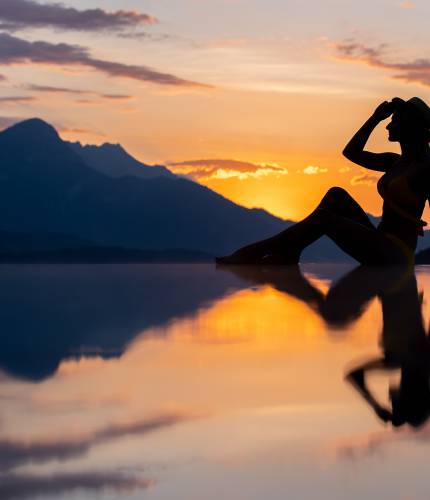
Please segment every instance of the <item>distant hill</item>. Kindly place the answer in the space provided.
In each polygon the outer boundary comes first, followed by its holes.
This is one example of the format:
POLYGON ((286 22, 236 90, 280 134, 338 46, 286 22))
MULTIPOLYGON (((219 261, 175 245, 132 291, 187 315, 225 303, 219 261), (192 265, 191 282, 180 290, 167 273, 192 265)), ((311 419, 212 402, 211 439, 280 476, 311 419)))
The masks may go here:
POLYGON ((98 263, 102 264, 113 263, 179 263, 202 262, 213 262, 214 256, 203 252, 177 249, 165 250, 152 250, 132 249, 120 247, 83 246, 81 246, 83 247, 34 250, 16 250, 6 251, 0 249, 0 263, 63 263, 67 264, 72 263, 98 263))
POLYGON ((22 233, 0 230, 0 263, 122 263, 155 262, 161 263, 186 262, 206 262, 213 261, 214 256, 207 253, 182 249, 156 250, 147 250, 117 247, 106 247, 98 246, 89 240, 67 234, 55 233, 22 233))
POLYGON ((420 252, 430 247, 430 230, 426 230, 425 232, 424 230, 424 236, 418 238, 417 251, 420 252))
POLYGON ((426 265, 430 264, 430 248, 426 248, 426 249, 420 251, 416 253, 415 258, 415 263, 418 265, 426 265))
POLYGON ((90 246, 93 244, 91 241, 68 234, 56 233, 23 233, 8 231, 0 231, 0 254, 9 254, 48 251, 56 251, 64 249, 77 249, 90 246))
POLYGON ((150 179, 161 176, 172 178, 176 176, 164 166, 157 165, 151 166, 140 162, 134 158, 119 144, 115 144, 105 143, 101 146, 91 145, 83 145, 79 142, 66 142, 84 161, 87 165, 100 172, 111 177, 116 178, 127 176, 134 176, 143 179, 150 179))

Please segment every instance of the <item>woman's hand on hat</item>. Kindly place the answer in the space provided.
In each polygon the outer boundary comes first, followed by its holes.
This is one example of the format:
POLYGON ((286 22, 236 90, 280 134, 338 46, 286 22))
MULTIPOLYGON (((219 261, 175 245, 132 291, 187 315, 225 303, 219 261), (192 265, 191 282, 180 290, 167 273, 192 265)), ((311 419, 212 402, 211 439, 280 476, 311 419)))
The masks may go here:
POLYGON ((373 114, 374 117, 380 121, 384 120, 390 117, 394 111, 395 109, 395 104, 391 101, 384 101, 376 108, 373 114))

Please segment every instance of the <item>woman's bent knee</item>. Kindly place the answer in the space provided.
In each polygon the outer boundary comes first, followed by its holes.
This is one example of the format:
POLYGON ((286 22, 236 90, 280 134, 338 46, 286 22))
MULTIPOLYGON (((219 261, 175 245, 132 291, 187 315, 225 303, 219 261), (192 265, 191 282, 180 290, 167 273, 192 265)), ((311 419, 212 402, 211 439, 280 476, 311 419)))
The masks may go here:
POLYGON ((349 193, 343 188, 338 186, 334 186, 330 188, 329 188, 325 196, 338 198, 339 197, 350 197, 349 193))
POLYGON ((336 204, 348 199, 351 199, 351 197, 347 191, 340 187, 336 186, 330 188, 326 193, 321 201, 320 206, 330 207, 330 205, 336 204))

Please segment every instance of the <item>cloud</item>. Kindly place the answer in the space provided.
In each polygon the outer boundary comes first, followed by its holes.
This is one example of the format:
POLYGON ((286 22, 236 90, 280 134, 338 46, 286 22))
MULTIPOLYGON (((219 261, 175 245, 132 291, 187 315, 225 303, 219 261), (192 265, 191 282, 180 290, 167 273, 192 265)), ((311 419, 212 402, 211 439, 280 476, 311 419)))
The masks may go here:
POLYGON ((363 174, 361 175, 357 175, 353 177, 350 181, 351 185, 355 186, 356 185, 367 185, 371 186, 375 184, 378 180, 380 176, 371 174, 363 174))
POLYGON ((82 95, 93 94, 92 91, 77 89, 61 87, 48 86, 44 85, 29 84, 24 86, 25 89, 34 91, 38 92, 55 93, 66 93, 82 95))
POLYGON ((81 96, 92 96, 97 97, 108 100, 127 100, 132 99, 133 96, 126 94, 104 93, 100 93, 95 91, 89 90, 70 88, 64 87, 60 87, 41 85, 30 84, 22 87, 28 90, 41 93, 64 94, 76 95, 81 96))
POLYGON ((350 62, 363 63, 371 67, 388 70, 395 72, 390 78, 404 81, 408 83, 417 83, 426 86, 430 86, 430 59, 423 58, 414 60, 410 62, 391 62, 386 59, 386 54, 388 47, 386 44, 381 44, 376 47, 370 47, 358 42, 349 40, 349 41, 334 44, 338 57, 342 60, 350 62))
POLYGON ((0 81, 6 81, 7 79, 4 75, 0 74, 0 81))
POLYGON ((324 168, 319 168, 321 167, 309 165, 301 170, 297 170, 297 173, 302 173, 308 175, 314 175, 322 173, 327 173, 328 169, 324 168))
POLYGON ((33 0, 0 0, 0 27, 6 30, 14 30, 28 28, 54 28, 64 30, 89 31, 121 31, 125 29, 154 24, 158 22, 155 17, 147 14, 132 11, 120 10, 113 12, 109 12, 99 8, 83 10, 65 6, 61 3, 40 3, 33 0))
POLYGON ((186 176, 192 179, 199 181, 214 179, 223 179, 236 178, 240 180, 251 178, 257 179, 271 175, 278 176, 283 176, 288 174, 288 170, 276 164, 268 164, 264 163, 258 164, 229 159, 203 159, 199 160, 195 160, 172 163, 168 166, 174 173, 186 176))
POLYGON ((80 128, 61 126, 55 126, 56 130, 61 134, 80 134, 96 136, 101 137, 106 137, 106 134, 100 131, 89 129, 84 128, 80 128))
POLYGON ((211 88, 207 85, 182 79, 171 74, 158 72, 148 67, 140 65, 131 65, 94 58, 90 54, 89 50, 82 46, 63 43, 55 44, 43 41, 30 42, 6 33, 0 33, 0 64, 6 65, 23 64, 45 64, 64 67, 71 66, 90 68, 108 75, 164 85, 180 87, 211 88))
POLYGON ((57 497, 65 493, 69 493, 78 489, 90 491, 111 490, 120 492, 141 489, 146 489, 155 484, 153 481, 125 474, 121 472, 113 471, 108 472, 89 472, 67 473, 47 475, 42 476, 24 473, 14 474, 0 474, 0 498, 3 500, 11 500, 50 496, 57 497))
POLYGON ((31 102, 36 100, 36 98, 31 96, 0 96, 0 104, 15 104, 26 103, 31 102))
POLYGON ((74 101, 75 103, 87 105, 99 105, 100 103, 100 101, 93 100, 89 99, 78 99, 74 101))
POLYGON ((132 96, 131 95, 119 94, 99 94, 99 96, 105 99, 114 100, 127 100, 132 99, 132 96))
MULTIPOLYGON (((158 34, 144 32, 140 31, 133 31, 135 32, 122 33, 118 33, 118 37, 125 39, 149 40, 158 42, 163 41, 175 40, 176 41, 185 41, 186 39, 177 35, 172 35, 164 33, 156 33, 158 34)), ((194 42, 188 42, 193 45, 194 45, 194 42)))
POLYGON ((387 44, 380 44, 376 47, 369 47, 362 43, 351 40, 347 40, 344 42, 335 43, 334 46, 340 58, 345 60, 360 61, 370 64, 378 65, 383 64, 380 59, 383 55, 387 48, 387 44))
POLYGON ((33 463, 37 464, 54 460, 63 461, 75 458, 86 454, 94 446, 99 445, 111 440, 132 435, 143 435, 174 426, 185 421, 197 418, 197 415, 177 413, 160 415, 139 421, 126 423, 112 424, 102 428, 90 435, 77 436, 73 438, 66 438, 62 440, 28 441, 17 441, 4 439, 0 441, 0 471, 7 471, 24 464, 33 463))

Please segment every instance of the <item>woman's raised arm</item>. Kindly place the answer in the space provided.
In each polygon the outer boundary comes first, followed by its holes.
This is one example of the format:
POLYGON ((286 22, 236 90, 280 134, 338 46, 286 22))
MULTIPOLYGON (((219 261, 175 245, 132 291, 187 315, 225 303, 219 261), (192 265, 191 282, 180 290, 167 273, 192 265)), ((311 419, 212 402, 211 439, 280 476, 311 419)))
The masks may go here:
POLYGON ((396 153, 374 153, 363 150, 371 134, 378 124, 387 118, 393 113, 396 105, 391 102, 385 101, 378 106, 372 115, 354 135, 345 147, 343 151, 343 155, 352 162, 369 169, 384 172, 388 170, 399 157, 396 153))

